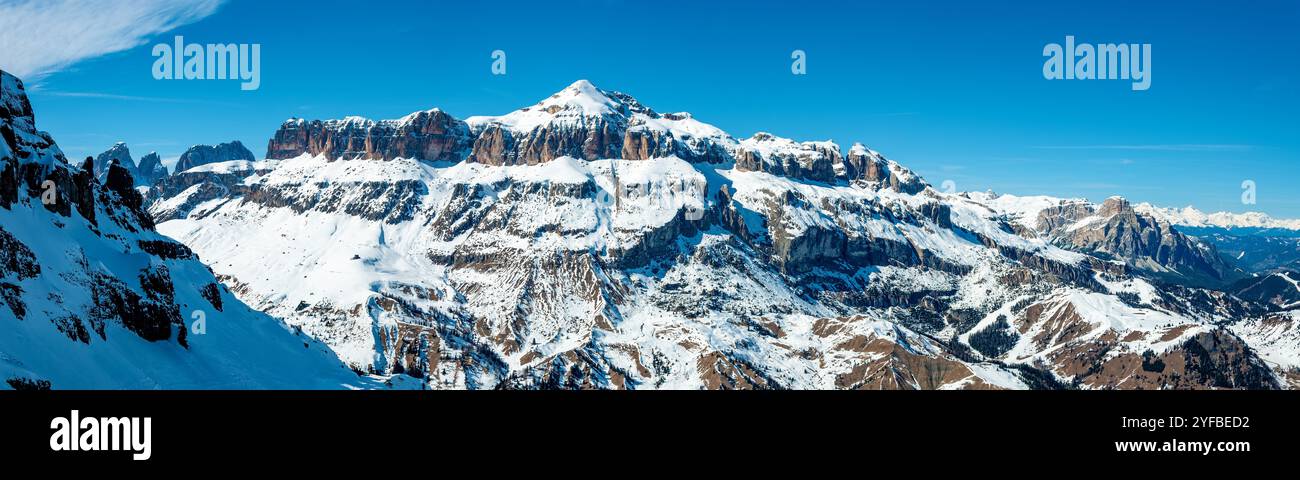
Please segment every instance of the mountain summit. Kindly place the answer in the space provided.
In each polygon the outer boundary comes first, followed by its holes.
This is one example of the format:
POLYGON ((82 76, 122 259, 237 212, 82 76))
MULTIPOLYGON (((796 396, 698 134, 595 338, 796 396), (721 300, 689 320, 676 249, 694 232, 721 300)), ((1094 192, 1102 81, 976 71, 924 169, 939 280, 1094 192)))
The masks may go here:
POLYGON ((618 113, 625 114, 629 111, 629 107, 611 97, 613 96, 622 97, 630 100, 631 97, 616 93, 603 91, 587 80, 578 80, 562 90, 541 101, 533 106, 513 113, 517 114, 526 111, 543 111, 552 115, 564 112, 589 116, 597 116, 614 114, 618 113))

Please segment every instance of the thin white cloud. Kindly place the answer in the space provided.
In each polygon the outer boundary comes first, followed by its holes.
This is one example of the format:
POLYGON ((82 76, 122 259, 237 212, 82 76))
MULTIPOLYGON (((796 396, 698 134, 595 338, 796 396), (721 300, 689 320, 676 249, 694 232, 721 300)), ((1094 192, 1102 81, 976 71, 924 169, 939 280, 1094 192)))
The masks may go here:
POLYGON ((127 95, 122 95, 97 92, 76 92, 54 91, 41 91, 40 94, 58 97, 83 98, 111 100, 120 100, 138 102, 172 103, 187 104, 202 104, 232 106, 236 104, 231 103, 181 98, 155 97, 127 95))
POLYGON ((0 0, 0 68, 22 78, 30 84, 81 61, 133 48, 144 44, 153 36, 205 18, 215 12, 224 0, 0 0))
POLYGON ((1119 150, 1142 151, 1170 151, 1185 152, 1208 151, 1243 151, 1253 149, 1255 145, 1229 144, 1136 144, 1132 145, 1073 145, 1051 146, 1038 146, 1032 147, 1038 149, 1065 150, 1119 150))

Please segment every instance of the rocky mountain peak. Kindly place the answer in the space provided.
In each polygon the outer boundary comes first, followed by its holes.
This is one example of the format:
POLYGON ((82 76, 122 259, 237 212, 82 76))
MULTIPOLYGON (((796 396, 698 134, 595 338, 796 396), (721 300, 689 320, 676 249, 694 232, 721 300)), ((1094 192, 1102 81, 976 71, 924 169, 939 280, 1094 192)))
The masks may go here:
POLYGON ((144 185, 152 185, 168 176, 168 171, 157 152, 152 151, 140 159, 137 168, 138 173, 137 184, 144 185))
POLYGON ((1099 205, 1071 203, 1045 208, 1039 213, 1037 224, 1041 233, 1050 237, 1055 237, 1058 244, 1107 257, 1122 259, 1132 267, 1159 276, 1174 276, 1182 283, 1215 286, 1234 279, 1232 270, 1219 255, 1214 247, 1184 234, 1162 219, 1138 210, 1124 197, 1112 196, 1099 205))
POLYGON ((135 179, 140 177, 136 164, 131 155, 129 148, 125 142, 117 142, 106 151, 99 154, 94 161, 94 173, 101 182, 105 181, 107 175, 110 167, 114 161, 135 179))
POLYGON ((34 125, 34 115, 23 84, 21 80, 12 75, 0 70, 0 119, 15 121, 23 121, 34 125))
POLYGON ((1113 196, 1106 199, 1102 204, 1098 211, 1098 215, 1105 216, 1111 216, 1121 214, 1130 214, 1134 213, 1133 207, 1127 199, 1119 196, 1113 196))
POLYGON ((94 175, 102 183, 106 182, 110 167, 114 162, 128 173, 133 180, 136 187, 149 187, 169 174, 157 152, 151 152, 140 159, 138 163, 133 160, 128 145, 124 142, 118 142, 107 150, 95 157, 92 161, 94 175))
MULTIPOLYGON (((34 114, 23 83, 20 79, 0 69, 0 141, 0 158, 7 157, 14 158, 21 164, 39 163, 46 171, 66 166, 66 159, 49 134, 36 130, 34 114)), ((11 198, 0 198, 0 202, 8 202, 11 198)), ((8 186, 0 183, 0 189, 8 186)))
POLYGON ((628 94, 616 91, 600 89, 589 81, 584 79, 574 82, 565 88, 532 106, 520 111, 538 110, 553 114, 564 112, 588 116, 613 115, 627 117, 637 113, 649 115, 656 115, 653 111, 628 94))
POLYGON ((207 145, 195 145, 182 154, 175 168, 175 172, 182 172, 191 168, 202 165, 233 160, 243 160, 252 161, 256 160, 253 154, 238 139, 227 143, 222 143, 215 146, 207 145))
POLYGON ((554 114, 560 111, 574 111, 586 115, 603 115, 616 113, 623 109, 623 104, 612 98, 587 80, 578 80, 564 89, 543 100, 533 107, 554 114))
POLYGON ((629 95, 621 92, 600 89, 587 80, 579 80, 533 105, 516 110, 501 116, 472 116, 466 120, 478 133, 493 126, 524 133, 554 125, 563 128, 583 128, 598 124, 612 124, 619 130, 626 128, 638 116, 659 118, 658 114, 629 95))

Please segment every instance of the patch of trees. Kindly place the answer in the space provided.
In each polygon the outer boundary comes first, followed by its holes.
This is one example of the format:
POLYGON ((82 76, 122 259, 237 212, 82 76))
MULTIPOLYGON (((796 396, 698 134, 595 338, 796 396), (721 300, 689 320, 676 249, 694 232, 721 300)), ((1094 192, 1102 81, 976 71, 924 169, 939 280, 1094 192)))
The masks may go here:
POLYGON ((1014 347, 1020 337, 1012 331, 1004 315, 999 315, 997 321, 992 325, 970 335, 968 344, 987 358, 998 358, 1014 347))
POLYGON ((1148 372, 1159 373, 1163 372, 1166 366, 1162 359, 1157 356, 1152 350, 1147 350, 1143 353, 1142 362, 1142 369, 1148 372))

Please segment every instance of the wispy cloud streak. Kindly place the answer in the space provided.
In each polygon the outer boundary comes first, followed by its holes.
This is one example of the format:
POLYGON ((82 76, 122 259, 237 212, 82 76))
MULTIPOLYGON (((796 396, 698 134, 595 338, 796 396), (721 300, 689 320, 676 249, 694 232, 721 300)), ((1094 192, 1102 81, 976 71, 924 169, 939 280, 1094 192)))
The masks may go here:
POLYGON ((235 105, 231 103, 181 98, 154 97, 112 94, 110 93, 90 92, 42 91, 37 94, 60 97, 117 100, 137 102, 171 103, 184 104, 235 105))
POLYGON ((1054 150, 1116 150, 1141 151, 1202 152, 1242 151, 1254 149, 1256 145, 1230 144, 1134 144, 1132 145, 1072 145, 1050 146, 1035 146, 1031 148, 1054 150))
POLYGON ((153 36, 202 19, 214 13, 224 0, 0 0, 0 68, 24 79, 30 84, 81 61, 133 48, 145 43, 153 36))

